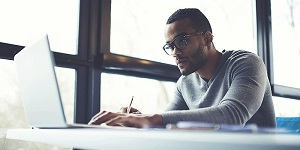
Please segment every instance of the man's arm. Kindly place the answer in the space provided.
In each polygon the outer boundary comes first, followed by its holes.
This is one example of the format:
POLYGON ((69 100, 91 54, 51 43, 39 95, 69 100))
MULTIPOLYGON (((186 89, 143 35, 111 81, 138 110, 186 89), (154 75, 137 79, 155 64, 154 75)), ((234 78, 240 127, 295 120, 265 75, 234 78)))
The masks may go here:
POLYGON ((165 111, 180 110, 187 110, 189 109, 185 101, 184 102, 184 97, 183 99, 182 94, 178 88, 178 84, 180 84, 182 80, 181 81, 181 77, 177 82, 176 85, 176 87, 174 91, 174 95, 173 98, 169 103, 166 108, 165 111))
POLYGON ((197 121, 217 123, 234 124, 239 124, 243 125, 255 114, 261 105, 266 88, 267 78, 265 67, 262 60, 257 56, 252 54, 235 60, 233 64, 230 66, 232 70, 230 74, 232 81, 228 90, 223 98, 219 100, 219 104, 215 106, 190 110, 174 111, 164 112, 162 115, 164 124, 172 123, 176 123, 179 121, 197 121))

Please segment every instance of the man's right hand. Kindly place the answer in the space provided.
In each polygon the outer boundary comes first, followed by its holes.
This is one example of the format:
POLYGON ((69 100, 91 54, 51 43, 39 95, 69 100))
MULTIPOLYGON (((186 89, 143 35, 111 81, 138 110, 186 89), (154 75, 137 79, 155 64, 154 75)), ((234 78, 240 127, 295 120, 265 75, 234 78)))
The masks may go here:
MULTIPOLYGON (((143 114, 138 110, 136 109, 131 107, 131 108, 129 112, 129 113, 136 114, 143 114)), ((123 107, 120 109, 121 113, 127 113, 127 108, 129 107, 123 107)))

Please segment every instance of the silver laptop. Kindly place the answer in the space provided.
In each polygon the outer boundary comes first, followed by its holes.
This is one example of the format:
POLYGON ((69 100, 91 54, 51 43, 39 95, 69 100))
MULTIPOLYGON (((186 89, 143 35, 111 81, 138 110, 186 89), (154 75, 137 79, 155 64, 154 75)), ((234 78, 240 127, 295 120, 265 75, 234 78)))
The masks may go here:
POLYGON ((45 35, 35 43, 31 45, 27 46, 14 56, 14 60, 16 65, 18 78, 21 91, 22 99, 28 125, 34 128, 56 128, 79 127, 101 127, 99 126, 94 126, 75 124, 67 124, 65 117, 58 84, 54 67, 55 65, 54 57, 50 48, 48 37, 49 36, 45 35))

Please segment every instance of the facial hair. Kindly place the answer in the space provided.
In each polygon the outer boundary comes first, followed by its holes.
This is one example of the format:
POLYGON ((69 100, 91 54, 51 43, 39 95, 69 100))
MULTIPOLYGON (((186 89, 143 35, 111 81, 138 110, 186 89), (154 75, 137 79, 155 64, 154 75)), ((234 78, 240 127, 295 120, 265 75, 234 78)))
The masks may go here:
POLYGON ((189 54, 190 57, 188 59, 188 65, 184 68, 186 69, 181 69, 179 68, 181 72, 182 75, 185 76, 186 76, 200 69, 205 65, 207 60, 205 50, 203 45, 199 45, 199 46, 194 52, 189 54))

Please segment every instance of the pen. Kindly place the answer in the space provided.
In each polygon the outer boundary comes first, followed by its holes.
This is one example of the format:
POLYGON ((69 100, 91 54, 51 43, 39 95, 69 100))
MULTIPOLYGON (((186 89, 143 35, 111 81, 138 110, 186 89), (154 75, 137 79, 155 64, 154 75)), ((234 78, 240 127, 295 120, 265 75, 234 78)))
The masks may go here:
POLYGON ((133 100, 134 96, 132 96, 132 98, 128 107, 127 108, 127 114, 129 114, 131 109, 131 107, 133 100))

